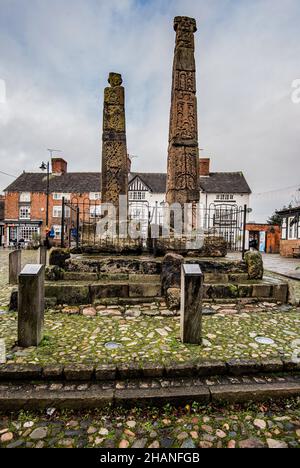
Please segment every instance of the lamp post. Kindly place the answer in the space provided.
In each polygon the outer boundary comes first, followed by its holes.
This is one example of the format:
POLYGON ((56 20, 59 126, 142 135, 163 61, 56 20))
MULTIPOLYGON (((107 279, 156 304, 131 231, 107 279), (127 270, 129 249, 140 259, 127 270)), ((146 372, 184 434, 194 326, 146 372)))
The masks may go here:
POLYGON ((49 160, 47 163, 43 162, 42 163, 40 167, 41 170, 43 171, 47 171, 47 176, 46 195, 46 245, 48 245, 48 234, 49 228, 48 223, 49 225, 49 196, 50 176, 50 165, 49 160))

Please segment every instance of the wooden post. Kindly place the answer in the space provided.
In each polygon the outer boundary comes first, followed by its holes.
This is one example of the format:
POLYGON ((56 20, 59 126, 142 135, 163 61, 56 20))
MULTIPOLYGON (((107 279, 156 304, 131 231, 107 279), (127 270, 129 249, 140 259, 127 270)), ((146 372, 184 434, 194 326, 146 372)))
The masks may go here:
POLYGON ((46 266, 47 264, 47 246, 40 246, 39 249, 39 263, 42 265, 46 266))
POLYGON ((20 273, 21 269, 21 250, 13 250, 9 255, 9 284, 10 284, 14 285, 18 283, 18 277, 20 273))
POLYGON ((202 342, 202 309, 203 287, 203 275, 199 265, 197 264, 183 264, 181 272, 181 342, 188 344, 196 344, 200 345, 202 342))
POLYGON ((45 269, 44 265, 37 265, 31 264, 25 266, 19 276, 18 312, 18 345, 25 348, 33 346, 38 346, 43 337, 44 311, 44 275, 45 269))

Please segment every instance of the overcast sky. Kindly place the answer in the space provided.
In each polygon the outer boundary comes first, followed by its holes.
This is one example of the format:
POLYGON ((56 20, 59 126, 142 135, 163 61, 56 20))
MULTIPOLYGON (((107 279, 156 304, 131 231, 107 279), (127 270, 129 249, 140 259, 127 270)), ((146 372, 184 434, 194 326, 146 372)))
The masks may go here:
MULTIPOLYGON (((127 137, 129 154, 139 156, 133 160, 133 171, 166 171, 172 64, 174 45, 173 17, 177 15, 193 16, 197 19, 196 49, 198 94, 199 144, 204 156, 212 158, 212 171, 243 171, 252 190, 253 220, 263 221, 276 207, 280 208, 297 195, 296 189, 300 186, 299 174, 300 164, 300 105, 292 102, 292 82, 300 77, 300 0, 37 0, 0 0, 0 79, 6 83, 6 102, 3 102, 3 82, 0 81, 0 171, 18 175, 22 170, 37 171, 42 160, 47 158, 47 148, 60 148, 69 164, 69 171, 96 171, 100 169, 101 135, 103 92, 110 70, 122 73, 126 89, 127 137)), ((0 190, 4 189, 13 179, 0 174, 0 190)))

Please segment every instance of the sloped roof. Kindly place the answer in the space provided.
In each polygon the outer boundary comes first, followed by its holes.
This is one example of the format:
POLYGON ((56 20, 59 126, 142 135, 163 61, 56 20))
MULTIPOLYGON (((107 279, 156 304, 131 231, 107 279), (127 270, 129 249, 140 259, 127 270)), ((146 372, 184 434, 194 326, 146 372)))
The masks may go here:
POLYGON ((130 173, 129 178, 129 182, 133 182, 134 178, 139 177, 150 189, 153 193, 165 193, 166 191, 167 175, 166 173, 130 173))
MULTIPOLYGON (((58 176, 51 175, 50 182, 50 192, 80 193, 97 192, 101 191, 101 173, 93 172, 77 172, 75 173, 69 173, 58 176)), ((240 172, 218 173, 211 173, 209 177, 200 177, 200 188, 207 193, 252 193, 242 173, 240 172)), ((7 192, 46 192, 47 176, 42 173, 23 173, 4 190, 7 192)), ((167 177, 166 173, 136 173, 129 173, 129 182, 138 176, 150 189, 154 193, 166 193, 166 187, 167 177)))
POLYGON ((242 193, 250 194, 251 190, 242 172, 219 172, 217 173, 212 173, 207 177, 200 177, 200 187, 204 192, 209 193, 242 193))

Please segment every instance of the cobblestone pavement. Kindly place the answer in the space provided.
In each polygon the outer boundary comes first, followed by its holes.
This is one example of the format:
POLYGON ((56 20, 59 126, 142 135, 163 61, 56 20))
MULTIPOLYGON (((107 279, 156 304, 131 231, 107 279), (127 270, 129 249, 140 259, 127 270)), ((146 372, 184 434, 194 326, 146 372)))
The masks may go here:
POLYGON ((39 348, 24 349, 13 347, 16 340, 17 314, 4 312, 0 318, 0 337, 5 339, 8 363, 70 363, 79 362, 87 364, 95 363, 140 362, 148 361, 165 363, 180 362, 203 359, 227 360, 236 358, 240 359, 244 358, 263 359, 270 357, 291 357, 295 350, 294 342, 300 339, 300 315, 298 310, 285 311, 285 305, 278 310, 263 311, 259 313, 248 307, 247 312, 227 314, 221 313, 203 318, 203 346, 183 345, 180 340, 180 317, 147 316, 129 317, 116 316, 108 317, 99 316, 89 317, 82 315, 68 315, 60 313, 46 312, 44 338, 39 348), (274 341, 269 344, 263 344, 256 339, 260 337, 266 337, 274 341), (110 342, 117 343, 118 347, 108 349, 105 345, 110 342))
POLYGON ((163 409, 135 409, 129 410, 108 408, 104 411, 82 412, 57 412, 53 407, 42 413, 30 413, 22 412, 8 416, 0 416, 0 446, 9 448, 26 447, 30 448, 63 447, 72 448, 79 447, 130 448, 191 448, 300 448, 300 400, 296 399, 280 403, 253 405, 238 405, 223 407, 209 405, 201 406, 197 404, 183 408, 175 408, 168 406, 163 409))
MULTIPOLYGON (((8 284, 8 258, 10 250, 6 249, 0 248, 0 308, 8 307, 11 290, 12 288, 8 284)), ((35 263, 37 260, 37 251, 24 250, 22 253, 22 268, 27 263, 35 263)))
MULTIPOLYGON (((287 258, 283 257, 278 254, 262 254, 263 256, 264 268, 275 273, 287 276, 295 279, 300 280, 300 259, 291 258, 287 258)), ((231 252, 228 254, 228 258, 235 259, 241 259, 241 253, 237 252, 231 252)))

